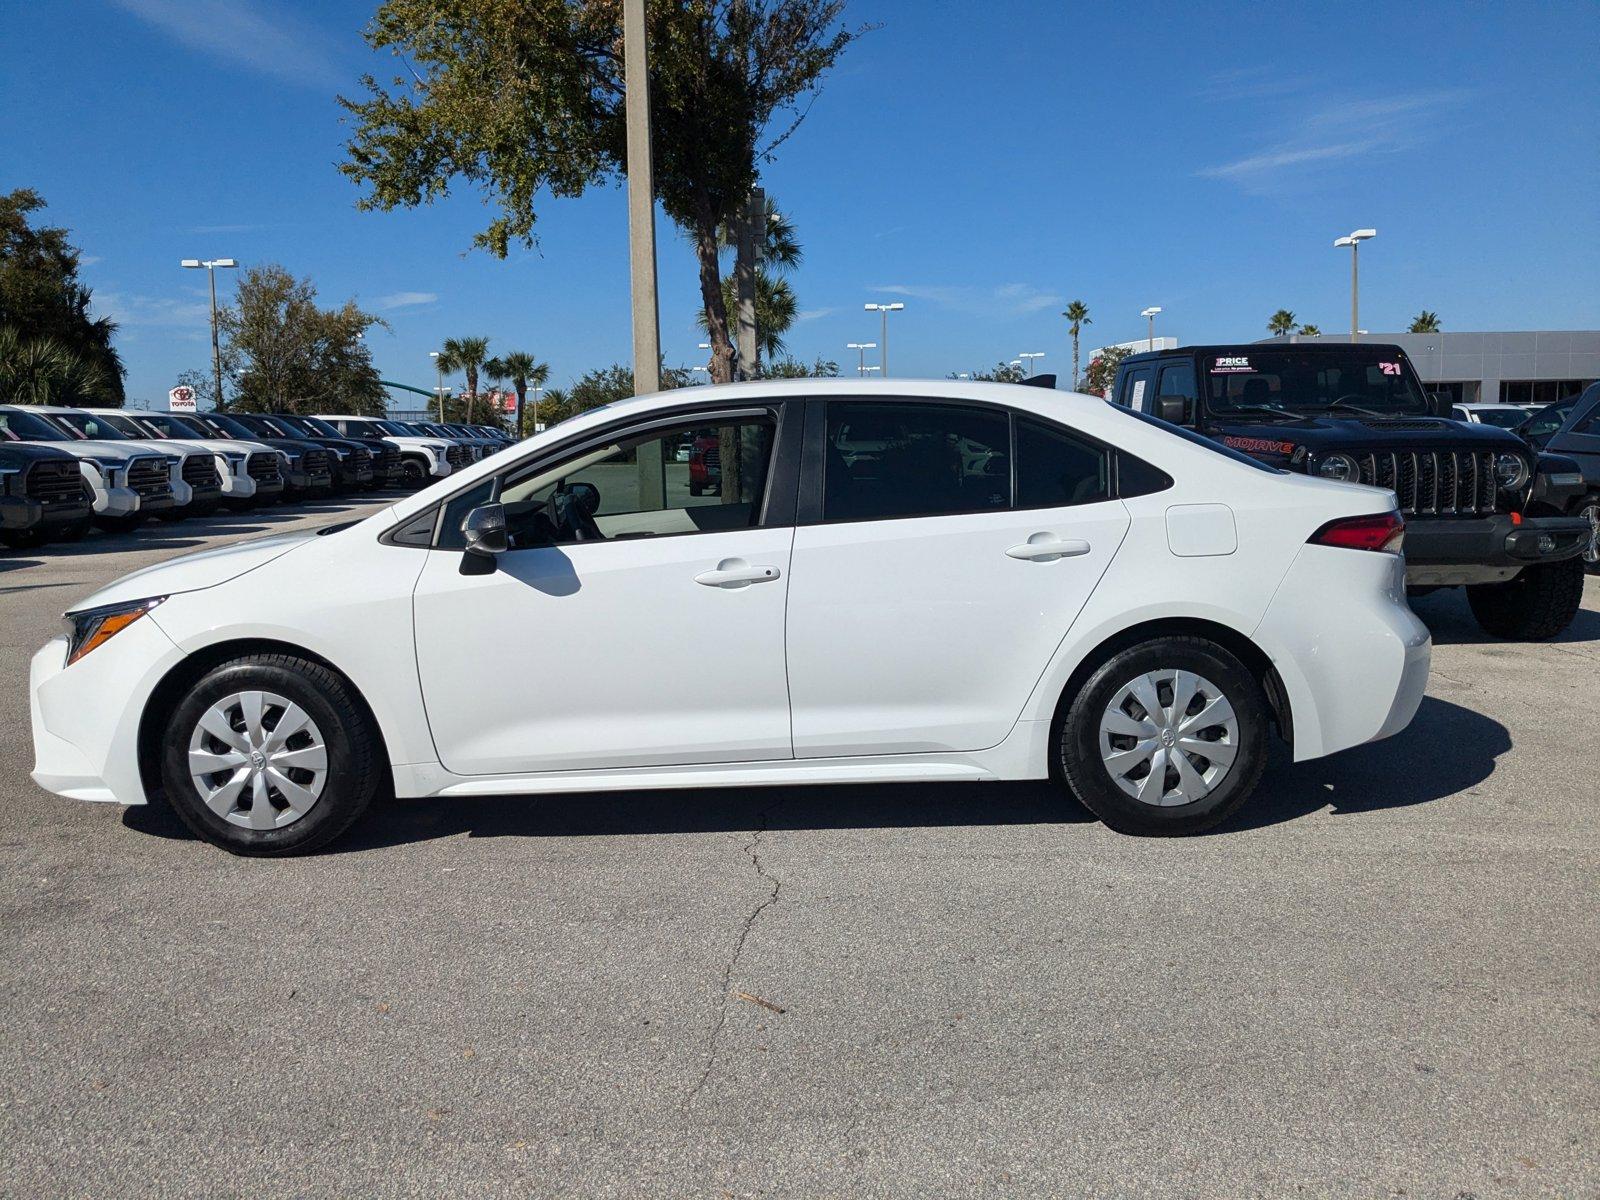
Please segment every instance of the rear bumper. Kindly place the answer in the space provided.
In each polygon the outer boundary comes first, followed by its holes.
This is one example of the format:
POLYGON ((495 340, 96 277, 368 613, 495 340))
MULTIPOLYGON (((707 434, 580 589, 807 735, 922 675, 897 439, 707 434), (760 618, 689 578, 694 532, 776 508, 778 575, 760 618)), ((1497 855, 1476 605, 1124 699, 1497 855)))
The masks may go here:
POLYGON ((1396 734, 1411 722, 1426 690, 1431 656, 1431 634, 1406 605, 1404 560, 1391 554, 1309 545, 1301 549, 1252 638, 1273 660, 1290 701, 1296 761, 1319 757, 1396 734))

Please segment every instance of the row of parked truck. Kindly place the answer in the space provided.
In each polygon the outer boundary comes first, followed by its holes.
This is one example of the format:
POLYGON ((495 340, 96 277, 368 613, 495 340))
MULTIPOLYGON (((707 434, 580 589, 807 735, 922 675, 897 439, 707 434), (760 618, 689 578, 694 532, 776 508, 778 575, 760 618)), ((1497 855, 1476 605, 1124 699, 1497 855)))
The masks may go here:
POLYGON ((172 413, 111 409, 0 405, 0 545, 31 548, 55 540, 77 540, 92 527, 126 532, 153 518, 170 521, 210 515, 222 507, 246 509, 265 503, 310 499, 387 487, 415 489, 512 444, 510 436, 490 426, 400 421, 342 414, 240 413, 172 413))

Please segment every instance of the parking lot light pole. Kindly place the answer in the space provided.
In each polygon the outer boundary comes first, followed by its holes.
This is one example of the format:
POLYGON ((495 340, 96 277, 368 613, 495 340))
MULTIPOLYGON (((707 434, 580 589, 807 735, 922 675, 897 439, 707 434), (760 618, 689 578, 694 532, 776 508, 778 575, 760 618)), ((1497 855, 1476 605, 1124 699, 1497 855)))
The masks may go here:
POLYGON ((866 373, 865 353, 866 349, 876 348, 878 343, 847 343, 847 348, 852 349, 857 349, 859 353, 858 376, 865 377, 866 373))
POLYGON ((210 297, 210 315, 215 391, 214 404, 220 408, 222 400, 222 388, 215 277, 215 268, 229 269, 238 267, 236 260, 231 258, 221 258, 212 260, 186 259, 181 260, 181 267, 191 269, 205 268, 208 274, 210 297))
POLYGON ((879 311, 881 316, 880 355, 880 363, 881 373, 884 378, 888 378, 887 359, 887 321, 889 313, 903 310, 905 306, 902 302, 884 304, 868 303, 864 305, 865 311, 879 311))
POLYGON ((1163 310, 1158 306, 1152 306, 1142 310, 1140 315, 1147 319, 1148 339, 1148 349, 1154 350, 1153 320, 1155 315, 1160 314, 1163 310))
POLYGON ((1037 374, 1037 360, 1043 358, 1045 352, 1019 352, 1019 358, 1026 361, 1025 373, 1030 376, 1037 374))
POLYGON ((1359 242, 1376 236, 1376 230, 1371 228, 1354 230, 1350 235, 1338 238, 1334 243, 1334 248, 1342 248, 1348 246, 1351 250, 1351 342, 1357 341, 1361 332, 1359 326, 1358 285, 1359 281, 1358 268, 1359 242))

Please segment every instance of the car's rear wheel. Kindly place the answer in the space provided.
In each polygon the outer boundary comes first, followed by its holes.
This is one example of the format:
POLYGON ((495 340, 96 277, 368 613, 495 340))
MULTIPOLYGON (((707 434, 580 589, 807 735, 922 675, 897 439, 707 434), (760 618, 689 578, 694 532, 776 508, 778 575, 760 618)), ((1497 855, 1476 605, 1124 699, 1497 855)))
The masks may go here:
POLYGON ((244 657, 216 667, 198 681, 176 707, 167 725, 161 773, 167 799, 181 818, 200 838, 241 856, 269 856, 308 852, 336 838, 362 813, 382 785, 384 775, 373 721, 346 680, 322 664, 289 655, 272 654, 244 657))
POLYGON ((1513 579, 1503 583, 1469 585, 1466 589, 1470 607, 1479 624, 1486 632, 1508 640, 1529 641, 1545 640, 1560 634, 1571 624, 1582 602, 1586 566, 1581 557, 1524 567, 1513 579))
POLYGON ((1065 780, 1079 800, 1113 829, 1130 834, 1174 836, 1204 831, 1224 821, 1250 796, 1265 764, 1268 713, 1260 685, 1240 660, 1221 646, 1202 637, 1161 637, 1120 651, 1099 666, 1073 700, 1060 729, 1059 756, 1065 780))

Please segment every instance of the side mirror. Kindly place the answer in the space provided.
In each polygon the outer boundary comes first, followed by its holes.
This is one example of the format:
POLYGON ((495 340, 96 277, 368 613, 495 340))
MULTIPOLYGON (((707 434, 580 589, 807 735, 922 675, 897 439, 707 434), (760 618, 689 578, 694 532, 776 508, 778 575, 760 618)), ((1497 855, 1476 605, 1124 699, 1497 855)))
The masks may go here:
POLYGON ((1157 409, 1155 415, 1168 423, 1183 426, 1193 424, 1192 411, 1193 401, 1186 397, 1162 395, 1157 401, 1157 409))
POLYGON ((479 506, 470 511, 462 522, 462 530, 465 540, 465 553, 462 565, 462 573, 475 574, 493 570, 496 556, 510 549, 504 507, 496 502, 479 506))
POLYGON ((1434 416, 1447 419, 1451 418, 1454 403, 1453 399, 1449 393, 1436 391, 1428 393, 1434 416))

